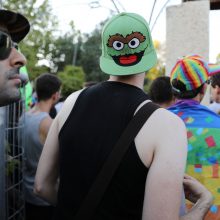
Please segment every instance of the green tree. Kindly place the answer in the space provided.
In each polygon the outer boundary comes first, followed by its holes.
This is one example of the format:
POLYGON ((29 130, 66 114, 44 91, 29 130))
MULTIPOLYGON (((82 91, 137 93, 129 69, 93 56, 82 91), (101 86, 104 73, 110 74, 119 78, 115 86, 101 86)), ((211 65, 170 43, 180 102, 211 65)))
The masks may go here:
POLYGON ((62 83, 62 95, 64 98, 68 97, 71 93, 81 89, 83 88, 83 84, 85 80, 85 75, 81 67, 71 66, 73 65, 67 65, 62 72, 58 72, 57 76, 61 79, 62 83))
POLYGON ((54 43, 55 47, 55 50, 53 50, 53 59, 55 67, 54 70, 61 71, 63 71, 66 65, 72 65, 82 67, 85 74, 85 81, 94 81, 99 82, 107 79, 108 77, 107 75, 103 74, 99 66, 99 60, 101 53, 101 34, 102 28, 105 22, 101 22, 95 29, 94 31, 88 34, 82 34, 77 29, 76 31, 73 20, 70 24, 71 30, 65 34, 57 38, 54 43))
POLYGON ((149 90, 149 88, 153 80, 160 76, 164 76, 165 74, 165 45, 156 40, 152 43, 154 43, 154 46, 157 53, 158 61, 156 65, 151 69, 147 72, 145 79, 144 89, 147 93, 149 90))
POLYGON ((9 0, 3 2, 3 8, 14 11, 19 12, 28 18, 31 25, 31 28, 29 33, 22 43, 19 45, 21 50, 25 55, 27 59, 27 67, 29 74, 31 80, 44 71, 48 71, 49 66, 49 69, 53 68, 52 53, 55 48, 53 43, 54 39, 54 35, 57 27, 58 22, 56 17, 52 13, 52 9, 49 3, 49 0, 43 0, 39 6, 38 3, 39 1, 35 0, 9 0), (39 66, 38 62, 43 60, 47 60, 48 64, 48 67, 45 66, 39 66))
POLYGON ((104 21, 99 24, 91 34, 84 35, 84 40, 83 38, 84 43, 81 46, 79 59, 77 64, 80 64, 83 68, 84 71, 86 75, 86 81, 97 81, 97 82, 105 80, 109 77, 108 76, 102 72, 99 66, 99 61, 101 54, 101 34, 102 28, 104 24, 107 21, 104 21))
POLYGON ((74 65, 81 66, 77 59, 80 54, 80 46, 82 43, 82 39, 80 31, 76 30, 73 21, 70 22, 71 31, 68 32, 61 36, 57 36, 59 37, 54 41, 55 49, 53 52, 54 71, 63 71, 65 66, 68 65, 74 65))

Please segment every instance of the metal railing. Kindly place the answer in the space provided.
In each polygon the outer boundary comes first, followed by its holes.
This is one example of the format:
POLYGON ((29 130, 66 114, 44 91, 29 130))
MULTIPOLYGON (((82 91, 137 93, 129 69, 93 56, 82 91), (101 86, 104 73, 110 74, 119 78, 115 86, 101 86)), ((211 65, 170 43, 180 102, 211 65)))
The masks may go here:
POLYGON ((24 106, 24 101, 20 101, 6 107, 1 107, 0 110, 0 220, 25 220, 25 206, 23 188, 23 155, 22 140, 24 140, 24 135, 22 132, 22 125, 18 123, 20 117, 22 113, 24 106))

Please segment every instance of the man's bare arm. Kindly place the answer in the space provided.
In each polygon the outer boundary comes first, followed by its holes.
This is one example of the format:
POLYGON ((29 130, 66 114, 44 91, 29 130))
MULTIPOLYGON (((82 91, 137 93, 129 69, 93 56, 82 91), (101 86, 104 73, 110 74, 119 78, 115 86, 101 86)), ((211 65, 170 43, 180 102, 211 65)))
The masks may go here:
POLYGON ((35 183, 34 190, 35 194, 47 201, 51 204, 55 205, 56 203, 57 196, 58 178, 59 167, 58 160, 58 156, 59 152, 58 147, 58 124, 57 119, 55 119, 52 124, 47 137, 41 156, 38 165, 37 172, 35 178, 35 183))
MULTIPOLYGON (((179 217, 182 190, 187 151, 187 141, 185 125, 182 120, 172 113, 169 112, 164 109, 159 109, 152 115, 141 131, 143 138, 145 133, 145 140, 153 146, 153 158, 149 166, 149 170, 146 183, 144 204, 142 220, 161 220, 159 219, 168 220, 192 220, 202 220, 206 213, 205 209, 201 208, 197 204, 190 212, 183 216, 179 217)), ((210 205, 210 197, 200 197, 199 204, 202 205, 206 204, 210 205)), ((197 185, 191 181, 191 185, 197 185)), ((151 146, 146 148, 151 149, 151 146)), ((198 191, 202 189, 199 187, 198 191)), ((145 154, 147 155, 147 150, 145 154)))
POLYGON ((65 102, 61 110, 53 121, 48 133, 42 153, 39 161, 36 175, 35 180, 35 186, 34 190, 35 194, 42 198, 50 203, 55 205, 57 201, 57 193, 59 181, 58 182, 59 174, 59 163, 58 159, 59 153, 59 148, 58 135, 60 130, 65 122, 71 111, 74 105, 77 98, 81 91, 77 91, 70 96, 65 102))
POLYGON ((44 145, 49 131, 51 125, 53 121, 53 119, 49 116, 45 118, 41 121, 39 130, 40 132, 40 140, 42 144, 43 145, 44 145))

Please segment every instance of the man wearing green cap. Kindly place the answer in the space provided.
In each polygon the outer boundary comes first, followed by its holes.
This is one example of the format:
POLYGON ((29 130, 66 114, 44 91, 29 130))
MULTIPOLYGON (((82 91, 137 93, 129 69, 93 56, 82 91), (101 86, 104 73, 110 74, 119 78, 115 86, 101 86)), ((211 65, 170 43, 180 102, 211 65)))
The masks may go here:
POLYGON ((189 56, 186 56, 178 60, 171 72, 171 83, 174 93, 178 100, 174 105, 168 109, 180 117, 185 123, 187 129, 188 145, 188 150, 186 172, 197 179, 208 188, 214 197, 214 202, 204 220, 220 220, 220 192, 219 188, 220 180, 219 170, 220 156, 220 141, 219 137, 220 133, 220 117, 205 106, 200 104, 205 94, 207 87, 207 83, 209 83, 209 77, 214 75, 220 72, 220 65, 211 65, 206 62, 199 55, 193 55, 189 56))
POLYGON ((20 67, 25 65, 26 61, 25 57, 17 49, 17 44, 26 36, 30 29, 30 25, 27 19, 22 15, 18 13, 6 10, 0 10, 0 106, 3 106, 20 99, 20 95, 19 86, 23 83, 23 79, 19 73, 20 67))
MULTIPOLYGON (((178 117, 166 110, 161 108, 156 110, 142 128, 128 149, 97 207, 91 216, 87 218, 78 218, 80 209, 91 187, 114 146, 129 122, 140 107, 149 101, 147 94, 142 90, 146 71, 152 68, 156 64, 157 59, 148 25, 142 17, 133 13, 120 13, 112 18, 104 27, 102 35, 102 54, 100 60, 100 67, 105 73, 110 75, 109 80, 74 93, 67 98, 61 111, 55 119, 49 132, 39 163, 35 181, 35 193, 50 202, 57 205, 55 220, 85 219, 104 220, 110 219, 119 220, 137 220, 170 220, 179 219, 179 212, 181 200, 183 182, 197 203, 189 213, 182 217, 182 219, 202 219, 212 202, 212 196, 199 182, 188 176, 184 176, 184 169, 186 157, 186 135, 184 123, 178 117)), ((91 207, 94 203, 94 198, 90 199, 91 207)), ((89 210, 84 210, 86 215, 89 210)))

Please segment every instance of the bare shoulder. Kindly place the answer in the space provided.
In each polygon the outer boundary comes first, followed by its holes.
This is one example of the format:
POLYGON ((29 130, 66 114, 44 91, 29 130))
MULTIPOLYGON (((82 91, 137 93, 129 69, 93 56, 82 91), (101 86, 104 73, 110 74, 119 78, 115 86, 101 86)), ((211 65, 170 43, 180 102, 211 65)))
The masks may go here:
MULTIPOLYGON (((170 128, 174 127, 178 125, 181 127, 179 128, 185 129, 185 125, 181 118, 176 115, 170 111, 164 108, 159 108, 154 112, 152 114, 145 125, 145 126, 149 125, 150 127, 155 126, 155 127, 160 126, 160 129, 162 126, 166 126, 165 127, 169 125, 170 128)), ((148 100, 146 101, 145 101, 139 105, 135 112, 135 113, 146 103, 150 101, 148 100)))
POLYGON ((48 131, 50 126, 53 121, 53 119, 48 115, 47 117, 43 118, 41 122, 40 123, 40 129, 47 131, 48 131))
POLYGON ((44 144, 48 133, 51 125, 53 121, 53 119, 48 115, 47 117, 43 118, 41 122, 40 121, 39 132, 40 140, 42 144, 44 144))
POLYGON ((56 118, 56 119, 58 123, 59 130, 60 130, 68 117, 77 99, 79 95, 83 90, 78 90, 80 91, 77 91, 71 94, 65 101, 61 110, 58 114, 56 118))
POLYGON ((161 124, 159 125, 171 128, 180 129, 184 129, 185 131, 185 125, 182 119, 178 116, 168 110, 167 110, 163 108, 159 108, 158 110, 154 112, 152 119, 152 120, 156 125, 161 124))
POLYGON ((172 150, 173 146, 177 147, 176 146, 185 148, 186 144, 186 128, 184 123, 180 117, 169 111, 163 108, 159 108, 154 112, 146 122, 140 131, 135 139, 136 147, 140 158, 147 168, 150 166, 154 157, 156 151, 166 150, 167 151, 172 150))
POLYGON ((149 127, 151 127, 150 131, 148 131, 151 135, 152 136, 152 140, 156 146, 160 146, 164 144, 165 143, 169 144, 171 147, 174 142, 185 142, 187 131, 186 133, 186 128, 184 123, 182 119, 173 113, 165 109, 161 108, 154 112, 150 118, 149 123, 149 127))
POLYGON ((148 133, 150 132, 152 136, 156 135, 156 136, 160 134, 165 133, 168 135, 170 132, 173 136, 175 131, 186 132, 186 128, 184 123, 182 119, 173 113, 163 108, 159 108, 154 112, 152 114, 144 125, 142 129, 142 132, 148 133))

